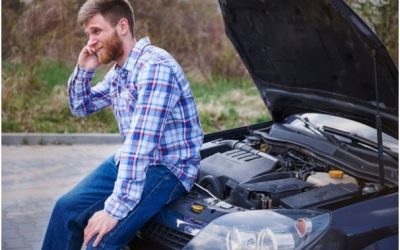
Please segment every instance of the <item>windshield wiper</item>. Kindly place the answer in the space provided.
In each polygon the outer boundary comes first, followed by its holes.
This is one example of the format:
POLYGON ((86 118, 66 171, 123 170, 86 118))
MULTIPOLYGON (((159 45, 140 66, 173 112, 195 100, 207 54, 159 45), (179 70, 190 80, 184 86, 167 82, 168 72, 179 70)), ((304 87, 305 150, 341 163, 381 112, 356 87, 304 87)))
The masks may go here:
POLYGON ((310 122, 308 118, 306 117, 304 118, 299 115, 296 115, 292 118, 302 121, 304 123, 305 127, 312 131, 316 134, 318 134, 329 141, 330 142, 337 146, 342 146, 342 143, 337 139, 332 134, 328 133, 324 130, 310 122))
MULTIPOLYGON (((322 126, 322 129, 327 132, 334 134, 350 139, 353 143, 357 143, 367 145, 365 146, 371 147, 378 150, 379 144, 371 140, 362 137, 355 134, 344 131, 339 130, 331 127, 326 126, 322 126)), ((383 152, 392 157, 393 158, 398 159, 398 154, 390 149, 389 147, 383 146, 383 152)))

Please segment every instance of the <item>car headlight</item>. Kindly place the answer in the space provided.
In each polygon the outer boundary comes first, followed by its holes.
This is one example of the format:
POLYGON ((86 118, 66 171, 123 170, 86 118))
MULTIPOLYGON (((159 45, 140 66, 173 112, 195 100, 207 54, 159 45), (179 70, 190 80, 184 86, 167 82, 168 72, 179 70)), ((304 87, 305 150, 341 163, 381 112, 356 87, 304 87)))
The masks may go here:
POLYGON ((277 250, 302 249, 312 244, 325 234, 331 222, 331 215, 328 211, 314 210, 309 210, 280 209, 276 210, 256 210, 231 213, 220 217, 213 221, 197 234, 183 249, 202 249, 251 250, 277 250))

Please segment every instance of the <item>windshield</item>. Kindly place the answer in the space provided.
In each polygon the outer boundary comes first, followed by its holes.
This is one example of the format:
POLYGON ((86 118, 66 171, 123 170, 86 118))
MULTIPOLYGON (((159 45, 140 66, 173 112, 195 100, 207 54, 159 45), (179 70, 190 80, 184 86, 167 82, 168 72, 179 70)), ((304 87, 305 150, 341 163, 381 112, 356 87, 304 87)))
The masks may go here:
MULTIPOLYGON (((376 143, 377 141, 377 134, 376 129, 352 120, 340 117, 330 115, 313 113, 305 113, 300 116, 304 119, 308 119, 310 123, 314 124, 316 126, 321 128, 324 126, 330 127, 347 132, 354 134, 372 141, 376 143)), ((384 146, 389 147, 393 151, 397 153, 399 147, 398 140, 384 133, 383 133, 382 137, 384 146)), ((301 121, 294 119, 290 125, 295 126, 301 129, 305 129, 304 125, 301 121)))

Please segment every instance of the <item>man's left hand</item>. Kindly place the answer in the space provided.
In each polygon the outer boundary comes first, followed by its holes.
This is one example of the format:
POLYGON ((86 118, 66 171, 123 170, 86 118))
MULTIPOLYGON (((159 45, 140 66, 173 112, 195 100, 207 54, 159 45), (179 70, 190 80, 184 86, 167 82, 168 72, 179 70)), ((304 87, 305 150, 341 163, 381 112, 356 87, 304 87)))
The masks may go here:
POLYGON ((118 220, 114 219, 113 217, 103 210, 95 213, 93 215, 89 220, 87 225, 84 231, 84 241, 83 245, 87 246, 87 245, 92 238, 96 235, 97 235, 96 239, 93 245, 93 247, 97 247, 100 242, 104 236, 105 235, 110 231, 118 224, 118 220))

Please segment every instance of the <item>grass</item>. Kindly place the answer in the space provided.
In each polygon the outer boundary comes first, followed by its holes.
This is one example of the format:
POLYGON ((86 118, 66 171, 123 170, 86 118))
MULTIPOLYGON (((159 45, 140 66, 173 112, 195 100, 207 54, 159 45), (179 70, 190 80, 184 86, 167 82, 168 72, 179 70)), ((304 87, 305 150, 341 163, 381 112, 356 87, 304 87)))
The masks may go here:
POLYGON ((212 132, 224 129, 232 128, 258 122, 265 121, 270 119, 262 100, 254 84, 249 79, 240 81, 231 79, 231 80, 215 77, 208 83, 199 83, 191 80, 193 93, 196 99, 200 114, 200 118, 204 132, 212 132))
MULTIPOLYGON (((93 132, 106 133, 118 133, 118 128, 111 109, 106 109, 98 113, 85 118, 77 118, 71 115, 68 104, 68 99, 66 89, 66 82, 74 67, 68 66, 59 62, 48 60, 42 60, 32 70, 21 64, 14 64, 3 61, 2 70, 2 132, 42 132, 65 133, 93 132)), ((223 129, 236 127, 252 123, 268 120, 269 116, 257 90, 250 80, 231 80, 215 77, 207 82, 202 82, 190 77, 191 85, 198 107, 203 130, 207 133, 223 129)), ((100 81, 106 72, 105 68, 95 75, 95 82, 100 81)))

